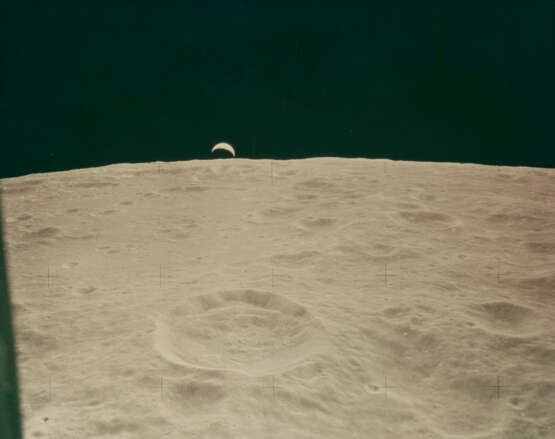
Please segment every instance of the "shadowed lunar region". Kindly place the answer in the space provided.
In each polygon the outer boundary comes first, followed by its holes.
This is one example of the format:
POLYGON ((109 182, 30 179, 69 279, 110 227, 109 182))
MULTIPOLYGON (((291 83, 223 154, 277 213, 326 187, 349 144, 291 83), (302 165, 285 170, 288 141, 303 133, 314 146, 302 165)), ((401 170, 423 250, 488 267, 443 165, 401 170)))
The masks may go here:
POLYGON ((465 164, 329 158, 290 160, 234 159, 126 164, 2 179, 5 228, 26 438, 242 438, 246 437, 432 439, 472 438, 479 439, 552 438, 555 433, 555 251, 555 170, 465 164))

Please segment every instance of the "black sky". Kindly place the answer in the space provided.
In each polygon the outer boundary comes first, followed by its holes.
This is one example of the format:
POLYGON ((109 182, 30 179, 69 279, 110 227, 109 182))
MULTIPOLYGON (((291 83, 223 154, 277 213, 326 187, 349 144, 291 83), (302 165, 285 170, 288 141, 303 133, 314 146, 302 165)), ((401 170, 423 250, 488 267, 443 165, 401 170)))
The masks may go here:
POLYGON ((5 79, 0 106, 6 134, 1 160, 1 177, 122 162, 208 158, 211 145, 221 140, 234 144, 240 157, 298 158, 323 155, 553 167, 555 75, 553 50, 555 1, 500 2, 364 2, 374 6, 343 2, 279 2, 217 2, 137 2, 131 6, 107 6, 97 2, 51 3, 47 6, 25 6, 20 2, 3 8, 2 29, 5 65, 5 79))

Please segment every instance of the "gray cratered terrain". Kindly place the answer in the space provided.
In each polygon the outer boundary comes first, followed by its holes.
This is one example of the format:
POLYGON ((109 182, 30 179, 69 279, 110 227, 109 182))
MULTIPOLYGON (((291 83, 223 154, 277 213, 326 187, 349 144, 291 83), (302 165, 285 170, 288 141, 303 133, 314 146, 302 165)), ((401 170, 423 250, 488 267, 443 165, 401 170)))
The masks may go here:
POLYGON ((117 165, 3 179, 4 218, 26 438, 271 438, 512 439, 555 438, 555 171, 547 169, 361 159, 320 158, 282 161, 237 159, 117 165))

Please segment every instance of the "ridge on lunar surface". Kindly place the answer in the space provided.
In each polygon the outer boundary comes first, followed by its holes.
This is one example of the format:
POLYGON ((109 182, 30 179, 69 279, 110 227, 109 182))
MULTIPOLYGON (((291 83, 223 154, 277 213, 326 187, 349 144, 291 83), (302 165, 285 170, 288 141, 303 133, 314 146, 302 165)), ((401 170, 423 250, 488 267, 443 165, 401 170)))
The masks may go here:
POLYGON ((274 437, 278 438, 545 439, 555 436, 555 235, 555 170, 466 164, 327 158, 283 161, 245 159, 127 164, 2 179, 5 233, 26 438, 216 438, 274 437))

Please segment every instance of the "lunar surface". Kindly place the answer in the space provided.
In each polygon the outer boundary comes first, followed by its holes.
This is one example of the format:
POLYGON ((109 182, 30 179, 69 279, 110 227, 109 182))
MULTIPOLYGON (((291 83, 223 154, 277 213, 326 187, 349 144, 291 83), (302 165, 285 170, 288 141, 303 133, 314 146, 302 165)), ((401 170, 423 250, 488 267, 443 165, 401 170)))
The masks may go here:
POLYGON ((555 171, 547 169, 383 160, 325 158, 279 161, 237 159, 117 165, 3 179, 2 184, 7 251, 26 438, 147 438, 311 438, 510 439, 555 438, 555 171))

